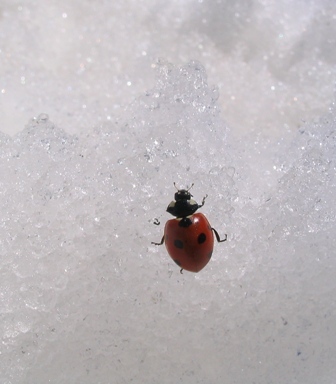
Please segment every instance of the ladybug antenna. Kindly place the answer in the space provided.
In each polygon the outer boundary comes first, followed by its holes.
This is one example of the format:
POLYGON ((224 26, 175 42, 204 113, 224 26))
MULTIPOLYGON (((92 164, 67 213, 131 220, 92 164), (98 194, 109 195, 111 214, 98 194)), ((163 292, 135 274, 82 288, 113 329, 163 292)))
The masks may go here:
MULTIPOLYGON (((179 191, 181 190, 177 187, 175 181, 173 184, 177 191, 179 191)), ((185 191, 189 192, 190 190, 194 185, 194 183, 190 184, 192 185, 185 191)))

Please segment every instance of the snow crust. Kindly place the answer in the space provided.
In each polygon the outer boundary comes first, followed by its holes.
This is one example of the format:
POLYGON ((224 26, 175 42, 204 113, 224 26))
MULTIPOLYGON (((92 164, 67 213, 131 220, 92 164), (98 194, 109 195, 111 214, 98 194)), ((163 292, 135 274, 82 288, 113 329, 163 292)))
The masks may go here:
POLYGON ((331 2, 284 2, 276 7, 268 2, 181 2, 123 2, 103 3, 99 11, 93 12, 91 2, 74 2, 70 5, 52 5, 39 9, 36 2, 12 6, 5 2, 0 33, 13 32, 13 41, 6 40, 5 47, 14 51, 3 63, 3 105, 11 106, 20 121, 22 115, 40 110, 23 129, 16 129, 10 114, 1 115, 8 128, 0 134, 0 319, 2 334, 0 349, 0 383, 7 383, 259 383, 332 383, 336 376, 335 270, 336 264, 336 173, 336 113, 331 80, 335 74, 334 51, 327 52, 334 40, 332 32, 335 8, 331 2), (202 211, 220 234, 229 234, 227 243, 216 244, 212 260, 201 273, 181 273, 162 248, 150 244, 162 238, 163 225, 169 214, 164 212, 175 192, 173 182, 183 188, 195 183, 191 193, 198 202, 209 194, 202 211), (67 55, 55 56, 55 74, 61 70, 61 78, 50 77, 50 54, 64 52, 64 48, 49 47, 48 41, 62 38, 47 28, 44 41, 11 30, 8 15, 17 13, 28 22, 28 32, 36 30, 41 11, 51 23, 71 21, 64 29, 65 36, 78 36, 68 27, 81 25, 87 59, 101 57, 92 42, 102 38, 102 47, 109 48, 102 63, 73 76, 67 55), (28 49, 20 45, 12 49, 21 37, 49 48, 38 60, 38 48, 32 45, 25 79, 36 77, 23 94, 10 82, 23 67, 13 64, 28 49), (272 49, 272 36, 260 31, 279 33, 280 25, 285 33, 272 49), (122 54, 114 61, 119 69, 109 74, 108 67, 116 50, 122 54), (155 56, 166 48, 166 59, 142 61, 141 57, 155 56), (114 97, 105 93, 115 75, 114 97), (117 30, 119 34, 113 43, 103 38, 117 30), (90 95, 83 92, 85 80, 90 84, 90 95), (262 68, 260 52, 269 52, 262 68), (65 84, 83 83, 70 91, 65 84), (286 55, 278 64, 274 55, 286 55), (83 16, 86 23, 72 21, 83 16), (112 18, 103 22, 108 10, 112 18), (153 11, 163 10, 156 19, 153 11), (252 96, 247 103, 243 93, 252 96), (153 225, 155 217, 162 225, 153 225), (154 30, 167 31, 158 35, 154 30))

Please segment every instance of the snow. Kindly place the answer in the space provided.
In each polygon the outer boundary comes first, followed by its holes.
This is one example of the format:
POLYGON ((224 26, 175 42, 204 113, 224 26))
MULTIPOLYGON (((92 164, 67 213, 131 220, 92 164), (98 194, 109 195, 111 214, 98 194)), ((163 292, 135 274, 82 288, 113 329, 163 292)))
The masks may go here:
POLYGON ((268 1, 180 1, 48 2, 28 0, 22 3, 6 1, 1 5, 0 162, 0 316, 2 328, 0 383, 29 383, 259 383, 332 383, 336 376, 335 276, 336 112, 334 103, 336 8, 332 1, 285 1, 278 4, 268 1), (228 234, 228 242, 216 244, 213 256, 206 268, 197 274, 179 271, 164 249, 150 244, 161 239, 165 220, 171 217, 164 211, 175 193, 174 182, 183 189, 193 183, 192 194, 198 203, 208 194, 202 211, 221 235, 228 234), (162 225, 152 225, 157 217, 162 225))

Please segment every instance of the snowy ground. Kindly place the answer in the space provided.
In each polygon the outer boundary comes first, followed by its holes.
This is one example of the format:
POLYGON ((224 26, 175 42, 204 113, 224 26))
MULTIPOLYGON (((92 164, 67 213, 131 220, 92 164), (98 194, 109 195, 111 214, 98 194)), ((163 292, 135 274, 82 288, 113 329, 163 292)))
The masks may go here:
POLYGON ((2 342, 0 346, 0 384, 80 383, 137 383, 328 384, 336 382, 336 223, 336 124, 334 98, 336 71, 336 3, 332 1, 207 1, 82 1, 3 0, 0 6, 0 205, 0 318, 2 342), (164 249, 149 244, 161 239, 167 206, 175 193, 173 181, 183 188, 194 183, 192 193, 197 201, 209 194, 202 211, 221 234, 228 233, 228 242, 216 245, 212 261, 199 274, 181 273, 164 249), (152 225, 154 218, 159 218, 161 226, 152 225))

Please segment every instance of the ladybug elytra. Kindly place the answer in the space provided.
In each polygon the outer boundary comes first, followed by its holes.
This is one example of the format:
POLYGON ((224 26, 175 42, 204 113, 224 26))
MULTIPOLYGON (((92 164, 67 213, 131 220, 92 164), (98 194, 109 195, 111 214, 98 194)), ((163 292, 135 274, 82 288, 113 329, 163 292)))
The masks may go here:
POLYGON ((227 240, 227 234, 224 239, 220 239, 218 232, 212 227, 205 216, 201 213, 194 213, 204 205, 207 194, 203 199, 200 205, 191 198, 190 190, 193 185, 188 189, 177 189, 174 200, 168 205, 167 211, 176 218, 167 221, 165 225, 164 234, 160 243, 152 242, 152 244, 159 245, 165 244, 167 250, 170 256, 173 260, 181 269, 181 274, 184 269, 191 272, 198 272, 204 268, 210 260, 213 252, 214 244, 214 234, 218 242, 223 242, 227 240))

